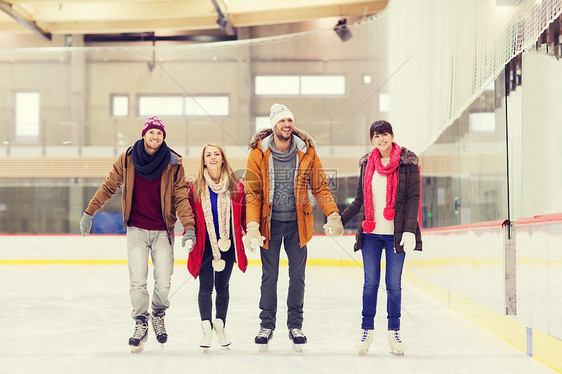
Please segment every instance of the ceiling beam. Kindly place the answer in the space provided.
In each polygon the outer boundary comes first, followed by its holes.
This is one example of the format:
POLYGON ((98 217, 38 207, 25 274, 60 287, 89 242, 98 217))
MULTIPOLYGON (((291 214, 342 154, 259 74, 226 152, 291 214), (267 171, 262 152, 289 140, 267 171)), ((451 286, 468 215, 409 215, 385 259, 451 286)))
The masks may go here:
POLYGON ((0 9, 14 19, 20 24, 39 36, 43 39, 47 41, 51 41, 52 37, 51 33, 45 31, 38 26, 37 26, 36 22, 30 19, 23 14, 14 9, 12 5, 4 1, 0 1, 0 9))
POLYGON ((385 8, 389 0, 200 0, 6 0, 0 0, 0 7, 8 16, 0 12, 0 31, 20 31, 21 26, 14 22, 10 17, 47 40, 51 40, 50 34, 92 34, 210 30, 218 30, 217 17, 221 18, 225 31, 229 27, 233 29, 231 33, 235 35, 235 28, 243 27, 290 23, 330 17, 341 17, 371 15, 379 12, 385 8))

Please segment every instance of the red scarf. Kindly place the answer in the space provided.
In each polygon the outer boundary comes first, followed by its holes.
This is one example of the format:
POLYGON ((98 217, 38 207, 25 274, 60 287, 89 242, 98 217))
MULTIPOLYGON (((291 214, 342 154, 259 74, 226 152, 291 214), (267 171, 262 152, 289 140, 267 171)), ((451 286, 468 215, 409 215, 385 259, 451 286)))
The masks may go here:
POLYGON ((401 153, 401 147, 393 142, 391 151, 390 160, 387 165, 383 166, 381 162, 380 151, 376 148, 372 150, 367 163, 363 184, 364 196, 365 218, 362 224, 363 230, 367 233, 372 233, 376 226, 374 219, 374 211, 372 187, 372 180, 375 169, 381 175, 386 175, 387 179, 386 198, 386 205, 383 211, 384 218, 389 221, 394 219, 395 212, 394 208, 396 199, 398 174, 397 169, 399 165, 401 153))

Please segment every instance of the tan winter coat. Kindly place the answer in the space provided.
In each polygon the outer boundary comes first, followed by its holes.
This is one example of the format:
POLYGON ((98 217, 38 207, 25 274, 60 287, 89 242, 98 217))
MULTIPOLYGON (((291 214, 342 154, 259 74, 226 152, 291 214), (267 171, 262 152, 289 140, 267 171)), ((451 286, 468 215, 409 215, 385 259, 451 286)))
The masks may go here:
MULTIPOLYGON (((171 153, 171 158, 169 163, 163 171, 161 179, 161 198, 162 216, 166 225, 169 237, 173 237, 176 219, 176 213, 185 229, 194 229, 194 218, 187 194, 188 185, 185 177, 185 173, 182 164, 182 157, 170 149, 171 153)), ((128 150, 122 153, 114 164, 112 169, 100 187, 91 200, 85 212, 91 216, 101 209, 104 205, 119 189, 123 184, 122 207, 124 224, 126 229, 130 215, 133 195, 133 191, 135 175, 135 170, 132 159, 132 152, 128 150)))
MULTIPOLYGON (((316 154, 314 140, 307 132, 295 128, 294 132, 297 149, 297 170, 295 174, 295 182, 296 212, 299 230, 300 246, 306 245, 311 239, 314 232, 312 208, 308 193, 309 189, 326 216, 339 211, 328 187, 328 183, 319 158, 316 154)), ((272 206, 274 193, 273 188, 274 164, 269 145, 273 138, 273 129, 265 129, 254 135, 249 143, 251 151, 247 162, 246 179, 246 222, 259 222, 261 234, 265 237, 264 248, 268 248, 270 236, 270 225, 272 206)))

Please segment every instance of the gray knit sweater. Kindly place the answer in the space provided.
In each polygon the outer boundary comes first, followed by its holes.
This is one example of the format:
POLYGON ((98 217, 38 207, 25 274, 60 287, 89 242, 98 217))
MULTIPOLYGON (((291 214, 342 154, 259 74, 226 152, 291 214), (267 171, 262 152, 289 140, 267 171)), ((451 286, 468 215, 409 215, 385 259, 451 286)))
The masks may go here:
POLYGON ((272 140, 269 147, 271 150, 273 159, 274 175, 274 193, 271 219, 279 221, 291 221, 296 220, 296 199, 294 189, 294 183, 295 171, 297 164, 297 155, 296 142, 292 140, 289 149, 285 152, 280 152, 275 146, 272 140))

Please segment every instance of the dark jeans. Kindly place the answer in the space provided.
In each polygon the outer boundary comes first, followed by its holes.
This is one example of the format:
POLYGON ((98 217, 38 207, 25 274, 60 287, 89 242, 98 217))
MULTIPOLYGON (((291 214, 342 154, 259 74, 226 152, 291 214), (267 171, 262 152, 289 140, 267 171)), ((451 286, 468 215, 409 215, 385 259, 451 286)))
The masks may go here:
POLYGON ((302 328, 305 281, 305 274, 307 255, 307 246, 299 247, 298 221, 277 221, 271 220, 271 237, 268 249, 261 248, 262 273, 261 288, 261 294, 259 305, 261 311, 259 316, 261 320, 260 327, 275 329, 277 306, 277 285, 279 270, 280 249, 282 241, 288 258, 289 270, 289 284, 287 300, 288 313, 287 320, 287 328, 302 328))
POLYGON ((386 265, 385 278, 387 297, 388 330, 400 330, 401 304, 401 280, 402 272, 405 256, 405 252, 395 253, 394 248, 394 235, 366 234, 364 232, 362 240, 362 253, 364 269, 363 304, 361 329, 374 329, 374 318, 376 313, 377 299, 377 295, 380 281, 382 249, 385 250, 386 265))
POLYGON ((221 257, 225 262, 226 265, 224 270, 220 272, 215 272, 212 266, 212 261, 213 257, 210 243, 207 237, 199 277, 200 285, 199 287, 198 302, 201 319, 202 321, 207 320, 212 321, 212 298, 213 286, 216 290, 216 296, 215 300, 216 308, 216 318, 221 319, 226 323, 226 318, 229 301, 229 284, 234 262, 234 245, 226 252, 221 252, 221 257))

